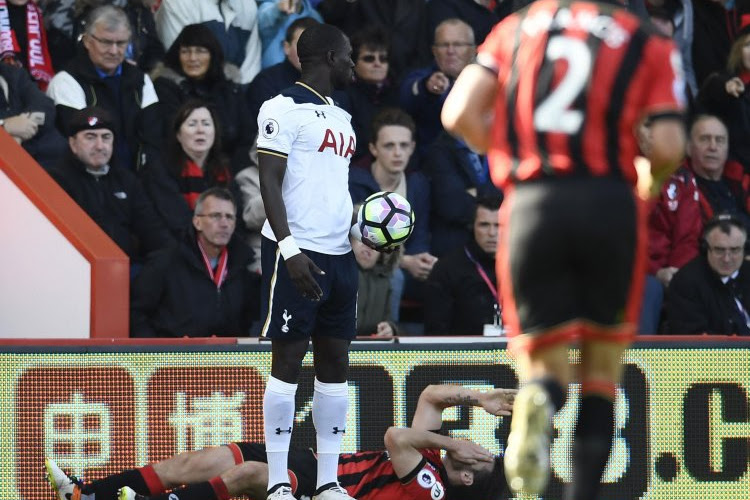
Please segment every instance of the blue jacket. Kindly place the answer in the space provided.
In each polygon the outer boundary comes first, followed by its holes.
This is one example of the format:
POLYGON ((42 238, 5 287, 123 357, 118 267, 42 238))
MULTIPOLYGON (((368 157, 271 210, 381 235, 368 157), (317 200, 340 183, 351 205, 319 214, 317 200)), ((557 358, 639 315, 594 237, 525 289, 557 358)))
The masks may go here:
POLYGON ((469 150, 465 145, 444 131, 429 149, 424 161, 422 169, 431 180, 432 208, 431 231, 441 236, 432 241, 431 254, 440 257, 450 251, 463 245, 469 240, 470 230, 476 207, 476 199, 466 191, 470 188, 477 188, 477 196, 501 194, 490 179, 481 182, 468 156, 469 150))
POLYGON ((258 0, 258 26, 262 48, 261 67, 263 69, 284 61, 286 57, 282 46, 288 26, 297 19, 304 17, 311 17, 322 23, 323 19, 311 4, 310 0, 300 0, 301 8, 300 12, 288 15, 281 12, 277 6, 278 0, 258 0))
POLYGON ((416 134, 417 152, 421 160, 429 147, 443 130, 440 115, 444 101, 452 87, 453 79, 450 86, 442 95, 435 95, 427 90, 426 83, 431 74, 440 69, 435 65, 414 70, 407 74, 401 83, 399 99, 401 107, 413 117, 416 125, 416 134))
MULTIPOLYGON (((429 220, 430 206, 430 187, 427 179, 421 172, 413 172, 406 175, 407 191, 407 199, 410 203, 415 214, 415 227, 412 234, 404 245, 406 253, 410 255, 429 251, 430 245, 429 220)), ((373 193, 382 191, 369 169, 353 167, 349 172, 349 190, 354 204, 360 203, 373 193)))

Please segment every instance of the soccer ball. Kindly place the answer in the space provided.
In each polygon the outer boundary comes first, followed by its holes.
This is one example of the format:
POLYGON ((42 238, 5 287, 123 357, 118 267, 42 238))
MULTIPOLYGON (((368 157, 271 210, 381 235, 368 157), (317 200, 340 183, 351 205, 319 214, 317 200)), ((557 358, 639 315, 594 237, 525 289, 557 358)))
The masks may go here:
POLYGON ((383 191, 372 194, 364 201, 359 210, 357 222, 362 235, 362 240, 369 242, 375 249, 386 249, 400 245, 410 236, 414 228, 415 216, 410 204, 404 197, 396 193, 383 191))

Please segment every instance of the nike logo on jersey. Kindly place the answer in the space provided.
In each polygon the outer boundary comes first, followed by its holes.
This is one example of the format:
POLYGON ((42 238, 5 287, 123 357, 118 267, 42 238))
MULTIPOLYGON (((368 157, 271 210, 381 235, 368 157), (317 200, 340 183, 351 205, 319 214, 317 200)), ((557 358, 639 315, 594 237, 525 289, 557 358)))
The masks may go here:
POLYGON ((347 158, 350 158, 354 153, 356 149, 356 142, 354 136, 349 136, 345 152, 344 150, 344 146, 346 142, 343 133, 338 132, 338 139, 332 130, 326 128, 325 136, 317 152, 323 152, 330 148, 334 154, 347 158))

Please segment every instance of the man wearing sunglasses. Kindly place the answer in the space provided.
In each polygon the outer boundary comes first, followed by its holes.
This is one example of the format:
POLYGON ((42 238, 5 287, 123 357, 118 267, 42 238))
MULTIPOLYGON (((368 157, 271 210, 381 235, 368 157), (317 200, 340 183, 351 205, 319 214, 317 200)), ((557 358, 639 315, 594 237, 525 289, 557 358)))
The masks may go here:
POLYGON ((131 313, 130 332, 132 337, 165 337, 248 336, 251 321, 259 314, 259 277, 247 270, 252 258, 248 247, 241 241, 233 237, 236 220, 236 205, 231 193, 224 188, 212 187, 200 194, 195 207, 192 225, 176 245, 153 254, 133 282, 131 293, 131 313))
POLYGON ((355 80, 342 92, 345 96, 340 105, 352 115, 352 125, 358 140, 357 147, 351 163, 368 168, 373 159, 369 152, 369 143, 371 139, 371 128, 372 120, 379 111, 385 108, 398 106, 398 87, 392 77, 389 59, 389 40, 385 31, 377 27, 371 27, 357 32, 351 39, 353 54, 355 80))

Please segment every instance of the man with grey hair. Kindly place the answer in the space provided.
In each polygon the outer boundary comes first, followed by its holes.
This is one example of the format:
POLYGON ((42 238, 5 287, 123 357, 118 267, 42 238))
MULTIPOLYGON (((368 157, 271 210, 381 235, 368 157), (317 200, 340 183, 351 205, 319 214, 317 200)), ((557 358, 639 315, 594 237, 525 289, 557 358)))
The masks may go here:
POLYGON ((258 317, 260 304, 260 277, 248 269, 252 261, 252 254, 244 242, 234 236, 237 212, 234 198, 226 188, 213 187, 201 193, 195 206, 192 224, 175 244, 151 254, 131 286, 130 337, 191 337, 226 336, 241 337, 248 336, 251 322, 258 317))
POLYGON ((150 78, 134 65, 124 63, 126 51, 132 32, 127 15, 122 9, 107 4, 90 12, 82 39, 83 50, 79 51, 64 70, 55 75, 46 92, 56 103, 58 128, 67 135, 70 118, 75 111, 94 104, 105 109, 114 116, 115 147, 112 161, 122 167, 136 170, 157 156, 162 128, 157 109, 158 98, 150 78))
POLYGON ((440 115, 444 101, 458 75, 472 61, 476 54, 475 36, 471 26, 459 18, 448 18, 439 23, 435 29, 432 47, 433 61, 431 66, 416 69, 406 75, 400 86, 400 106, 412 115, 416 123, 417 154, 422 158, 429 147, 443 130, 440 115))

